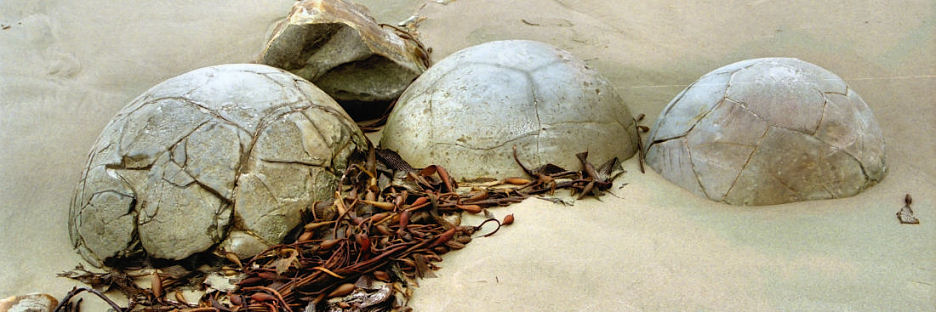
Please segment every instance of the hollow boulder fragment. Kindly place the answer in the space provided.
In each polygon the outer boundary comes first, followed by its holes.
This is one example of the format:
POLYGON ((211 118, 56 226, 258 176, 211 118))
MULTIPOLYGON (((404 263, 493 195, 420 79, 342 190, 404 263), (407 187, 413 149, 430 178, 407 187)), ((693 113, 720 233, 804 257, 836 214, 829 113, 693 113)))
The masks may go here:
POLYGON ((696 194, 718 201, 736 205, 767 205, 791 202, 852 196, 880 181, 886 173, 883 135, 869 107, 840 77, 816 65, 792 58, 762 58, 742 61, 719 68, 705 75, 684 90, 663 109, 650 134, 646 154, 647 163, 665 178, 696 194))
POLYGON ((369 15, 366 7, 342 0, 308 0, 297 2, 286 19, 276 26, 271 37, 267 42, 260 58, 260 63, 285 69, 312 82, 340 103, 355 120, 366 120, 380 116, 411 82, 429 66, 428 54, 419 42, 401 30, 379 24, 369 15))

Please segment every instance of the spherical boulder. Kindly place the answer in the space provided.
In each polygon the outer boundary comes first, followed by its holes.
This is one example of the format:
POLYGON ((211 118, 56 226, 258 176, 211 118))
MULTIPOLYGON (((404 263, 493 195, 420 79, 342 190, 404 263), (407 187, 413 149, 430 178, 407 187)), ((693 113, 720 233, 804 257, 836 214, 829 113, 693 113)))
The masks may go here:
POLYGON ((571 169, 578 169, 581 165, 575 154, 588 150, 590 158, 600 162, 615 157, 627 159, 637 151, 636 125, 628 108, 607 80, 569 53, 541 42, 522 40, 488 42, 461 50, 443 59, 420 76, 401 96, 389 117, 380 142, 381 147, 396 151, 416 168, 438 163, 455 176, 467 179, 487 177, 522 176, 524 172, 513 159, 513 146, 517 147, 519 159, 530 167, 551 163, 571 169))
POLYGON ((762 58, 742 61, 717 69, 705 75, 684 90, 664 108, 651 131, 646 149, 646 163, 667 179, 697 194, 713 200, 738 205, 768 205, 807 200, 826 199, 852 196, 880 181, 885 175, 884 139, 872 112, 862 98, 838 76, 816 65, 792 58, 762 58))
POLYGON ((263 65, 234 64, 201 68, 170 79, 155 86, 129 103, 106 126, 91 151, 70 208, 69 233, 73 245, 86 260, 99 267, 106 259, 126 257, 144 252, 155 258, 182 259, 217 245, 230 235, 239 241, 224 242, 242 257, 260 251, 256 249, 279 242, 287 233, 301 222, 300 211, 316 200, 331 198, 342 169, 361 156, 367 147, 363 134, 337 103, 309 82, 286 71, 263 65))

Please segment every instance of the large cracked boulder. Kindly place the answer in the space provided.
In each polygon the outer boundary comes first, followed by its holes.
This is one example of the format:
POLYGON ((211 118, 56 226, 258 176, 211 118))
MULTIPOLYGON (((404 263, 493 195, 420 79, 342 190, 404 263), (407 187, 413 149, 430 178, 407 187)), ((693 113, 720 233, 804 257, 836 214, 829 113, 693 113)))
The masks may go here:
POLYGON ((397 99, 410 83, 429 66, 428 52, 410 35, 395 28, 381 26, 369 15, 366 7, 342 0, 304 0, 296 3, 287 18, 277 25, 265 46, 260 59, 261 63, 288 70, 312 82, 331 96, 345 108, 348 113, 357 120, 366 120, 381 116, 392 102, 397 99))
POLYGON ((403 159, 418 167, 434 164, 442 165, 455 176, 467 179, 486 177, 521 176, 525 174, 513 159, 513 146, 517 147, 520 160, 531 167, 552 163, 567 168, 578 168, 582 165, 574 155, 587 150, 592 159, 604 161, 613 157, 630 158, 637 150, 636 124, 628 108, 606 79, 569 53, 544 43, 524 40, 510 40, 489 42, 461 50, 443 59, 420 76, 403 94, 388 119, 380 144, 384 148, 398 152, 403 159))
POLYGON ((852 196, 880 181, 885 176, 884 138, 868 104, 838 76, 818 66, 794 58, 762 58, 743 61, 722 67, 705 75, 684 90, 664 108, 650 134, 646 155, 646 162, 665 178, 696 194, 718 201, 738 205, 767 205, 807 200, 826 199, 852 196))
POLYGON ((235 64, 201 68, 170 79, 150 89, 123 108, 103 130, 92 150, 71 204, 68 228, 72 244, 86 260, 99 267, 106 259, 126 257, 144 252, 155 258, 180 259, 208 250, 230 237, 223 245, 242 256, 248 256, 271 244, 279 243, 287 233, 301 222, 300 211, 316 200, 331 198, 342 170, 367 149, 364 136, 338 104, 309 82, 288 72, 264 65, 235 64))

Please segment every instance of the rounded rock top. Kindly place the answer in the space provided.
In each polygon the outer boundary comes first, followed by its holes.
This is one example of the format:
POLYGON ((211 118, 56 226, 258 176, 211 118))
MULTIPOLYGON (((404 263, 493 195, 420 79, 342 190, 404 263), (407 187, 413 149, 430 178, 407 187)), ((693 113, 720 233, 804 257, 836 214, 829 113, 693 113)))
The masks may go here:
POLYGON ((854 195, 883 179, 885 172, 884 140, 880 129, 870 109, 863 99, 838 76, 816 65, 793 58, 760 58, 742 61, 719 68, 705 75, 681 92, 661 112, 649 136, 646 154, 646 163, 665 178, 696 194, 718 201, 736 205, 767 205, 809 200, 840 198, 854 195))
POLYGON ((513 159, 513 146, 517 147, 519 159, 531 168, 551 163, 570 169, 579 169, 580 163, 574 154, 586 151, 598 163, 614 157, 629 158, 637 151, 636 124, 628 108, 607 80, 584 63, 567 52, 541 42, 522 40, 507 40, 490 42, 463 49, 443 59, 420 76, 401 96, 389 117, 380 142, 381 147, 395 151, 416 168, 436 164, 445 167, 453 176, 465 179, 489 177, 521 176, 525 174, 513 159))
MULTIPOLYGON (((309 82, 286 71, 264 65, 232 64, 201 68, 164 81, 139 96, 121 110, 105 127, 91 151, 71 204, 68 228, 72 244, 87 261, 99 267, 106 259, 126 257, 144 253, 156 258, 181 259, 216 246, 232 232, 247 233, 235 236, 263 245, 276 244, 301 221, 300 211, 314 201, 331 197, 342 169, 366 150, 366 141, 362 133, 337 103, 309 82)), ((232 246, 252 245, 247 242, 230 242, 232 246)))

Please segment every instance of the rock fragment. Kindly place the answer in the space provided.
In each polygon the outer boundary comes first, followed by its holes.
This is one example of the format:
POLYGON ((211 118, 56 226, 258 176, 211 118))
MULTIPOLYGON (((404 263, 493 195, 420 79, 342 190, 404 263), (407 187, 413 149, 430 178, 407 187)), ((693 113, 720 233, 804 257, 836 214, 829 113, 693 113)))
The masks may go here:
POLYGON ((344 0, 304 0, 296 3, 287 18, 276 27, 272 36, 267 42, 260 58, 260 63, 285 69, 312 82, 340 103, 355 120, 366 120, 379 117, 413 80, 429 66, 428 53, 417 40, 404 31, 377 23, 369 14, 367 8, 344 0))

